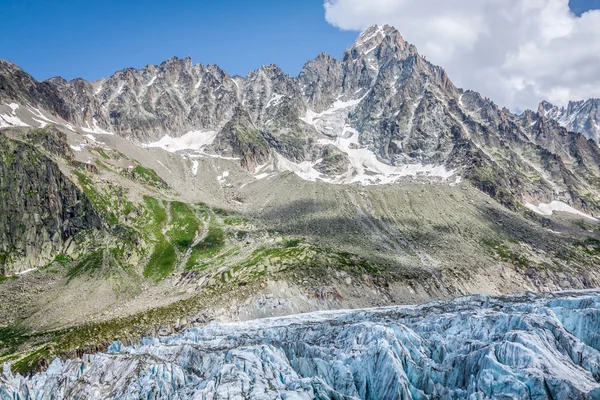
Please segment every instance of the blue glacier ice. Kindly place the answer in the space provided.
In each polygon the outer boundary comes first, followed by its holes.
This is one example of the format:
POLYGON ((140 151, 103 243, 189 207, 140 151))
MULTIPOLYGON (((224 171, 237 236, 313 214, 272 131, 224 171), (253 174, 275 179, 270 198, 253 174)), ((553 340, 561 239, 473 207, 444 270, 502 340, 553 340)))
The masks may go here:
POLYGON ((7 365, 0 377, 0 399, 287 399, 470 399, 600 399, 600 291, 513 295, 497 298, 473 296, 415 306, 402 306, 360 310, 330 311, 236 323, 214 323, 165 337, 144 339, 139 345, 125 346, 118 342, 113 343, 106 353, 99 353, 72 360, 55 360, 46 371, 27 377, 12 374, 7 365))

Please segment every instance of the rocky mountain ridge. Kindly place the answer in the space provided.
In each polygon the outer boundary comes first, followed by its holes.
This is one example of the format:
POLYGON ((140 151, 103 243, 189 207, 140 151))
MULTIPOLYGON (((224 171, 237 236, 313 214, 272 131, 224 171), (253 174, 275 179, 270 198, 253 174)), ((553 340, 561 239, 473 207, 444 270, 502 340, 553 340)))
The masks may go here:
POLYGON ((542 115, 555 120, 562 126, 573 132, 578 132, 584 134, 588 139, 592 140, 598 144, 600 141, 600 99, 596 98, 578 101, 570 101, 566 107, 561 107, 555 106, 548 102, 541 102, 538 109, 538 114, 542 115))
MULTIPOLYGON (((245 77, 231 77, 215 65, 192 64, 191 59, 172 58, 157 66, 149 65, 139 70, 127 68, 97 82, 53 78, 39 83, 10 63, 1 62, 0 69, 3 84, 0 99, 30 105, 34 113, 48 112, 46 119, 61 118, 63 124, 77 132, 97 134, 114 133, 145 144, 159 143, 166 138, 177 139, 195 133, 207 136, 196 148, 215 155, 239 159, 245 168, 262 176, 282 170, 291 170, 306 179, 343 183, 389 183, 405 177, 423 176, 445 180, 452 176, 462 176, 510 207, 526 202, 543 203, 559 200, 579 209, 595 212, 599 210, 595 184, 600 177, 597 163, 589 162, 597 157, 596 145, 546 120, 559 118, 557 112, 544 109, 516 116, 476 93, 456 88, 442 68, 432 65, 391 26, 373 26, 362 33, 339 61, 323 53, 304 66, 298 77, 289 76, 275 65, 264 66, 245 77)), ((7 111, 3 120, 6 126, 14 116, 7 111)))

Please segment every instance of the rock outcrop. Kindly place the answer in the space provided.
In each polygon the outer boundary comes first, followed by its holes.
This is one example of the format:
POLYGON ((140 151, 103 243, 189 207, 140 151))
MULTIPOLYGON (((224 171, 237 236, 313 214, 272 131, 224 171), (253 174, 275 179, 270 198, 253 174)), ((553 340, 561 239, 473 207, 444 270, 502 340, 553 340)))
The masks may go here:
MULTIPOLYGON (((102 221, 88 199, 78 187, 64 174, 53 160, 31 144, 10 139, 0 133, 0 274, 5 275, 15 273, 49 263, 58 254, 65 251, 74 236, 81 232, 101 229, 102 221)), ((45 132, 32 132, 28 136, 33 142, 46 148, 49 152, 69 157, 69 149, 64 147, 52 129, 45 132)))

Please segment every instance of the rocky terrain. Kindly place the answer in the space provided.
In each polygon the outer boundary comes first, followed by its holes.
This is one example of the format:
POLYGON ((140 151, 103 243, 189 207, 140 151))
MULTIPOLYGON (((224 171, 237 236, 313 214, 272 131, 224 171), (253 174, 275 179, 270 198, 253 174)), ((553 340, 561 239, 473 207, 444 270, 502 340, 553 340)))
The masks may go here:
POLYGON ((135 343, 144 335, 168 334, 211 321, 241 320, 319 310, 410 304, 476 293, 490 295, 598 287, 600 245, 599 216, 600 154, 597 144, 581 133, 569 131, 542 109, 516 115, 474 92, 456 88, 442 68, 431 64, 391 26, 371 27, 338 60, 323 53, 307 63, 297 77, 288 76, 276 66, 264 66, 245 77, 232 77, 214 65, 206 66, 175 58, 156 66, 123 70, 98 82, 53 78, 40 83, 13 64, 0 60, 0 258, 0 361, 10 361, 15 372, 46 366, 56 355, 70 357, 105 349, 114 339, 135 343))
POLYGON ((600 141, 600 99, 589 99, 584 101, 572 101, 565 107, 558 107, 546 102, 541 103, 538 110, 538 114, 542 115, 555 120, 561 125, 570 131, 582 133, 589 139, 597 143, 600 141))
POLYGON ((600 300, 597 292, 510 296, 499 298, 477 296, 416 306, 317 313, 228 324, 215 323, 162 338, 147 338, 138 345, 128 346, 116 341, 105 352, 65 361, 56 359, 45 372, 29 377, 14 375, 7 368, 0 377, 0 397, 45 399, 64 398, 108 399, 136 399, 148 397, 166 399, 193 398, 380 399, 597 399, 600 395, 598 377, 600 361, 600 344, 597 337, 600 300))

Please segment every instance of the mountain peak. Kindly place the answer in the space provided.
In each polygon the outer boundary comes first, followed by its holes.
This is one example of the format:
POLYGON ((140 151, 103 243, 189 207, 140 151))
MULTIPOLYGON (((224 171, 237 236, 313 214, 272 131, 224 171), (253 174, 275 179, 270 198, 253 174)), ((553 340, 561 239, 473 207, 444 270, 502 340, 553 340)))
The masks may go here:
POLYGON ((397 29, 389 25, 374 25, 364 31, 347 51, 353 54, 352 59, 357 57, 382 58, 380 53, 384 53, 388 56, 395 55, 396 58, 404 59, 414 55, 418 54, 416 47, 405 41, 397 29))

